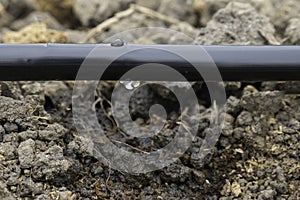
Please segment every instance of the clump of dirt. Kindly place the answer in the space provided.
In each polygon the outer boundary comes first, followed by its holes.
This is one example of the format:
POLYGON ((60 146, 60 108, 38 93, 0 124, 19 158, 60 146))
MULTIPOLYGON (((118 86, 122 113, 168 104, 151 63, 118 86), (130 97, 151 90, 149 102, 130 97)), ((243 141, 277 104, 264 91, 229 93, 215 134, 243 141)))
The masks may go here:
POLYGON ((192 25, 196 25, 198 21, 198 16, 197 16, 192 8, 193 1, 179 0, 163 0, 165 1, 161 1, 161 2, 158 9, 157 10, 158 12, 166 15, 172 17, 177 18, 177 19, 182 21, 187 22, 192 25))
POLYGON ((27 16, 24 18, 16 20, 8 26, 13 30, 19 30, 24 28, 30 24, 37 23, 37 22, 45 24, 49 29, 62 30, 66 29, 58 22, 56 18, 55 18, 50 14, 46 12, 43 12, 36 11, 32 12, 27 16))
POLYGON ((258 14, 254 7, 253 8, 250 4, 246 4, 237 2, 233 2, 228 4, 224 9, 220 9, 214 16, 212 20, 208 22, 207 26, 204 28, 202 28, 198 38, 197 39, 197 44, 205 44, 210 45, 214 44, 249 45, 261 45, 265 44, 269 42, 276 43, 276 40, 274 36, 275 30, 273 26, 265 16, 258 14))
POLYGON ((102 22, 116 13, 124 9, 124 8, 128 8, 130 3, 134 1, 132 0, 125 0, 127 1, 117 0, 113 1, 107 0, 100 1, 94 0, 87 1, 81 0, 74 0, 74 4, 73 6, 74 12, 75 14, 84 26, 94 26, 102 22))
POLYGON ((300 18, 294 18, 290 20, 285 32, 285 35, 292 44, 299 44, 300 42, 300 18))
POLYGON ((294 18, 299 17, 299 4, 297 0, 289 0, 284 3, 279 0, 263 0, 265 1, 257 0, 201 0, 194 0, 194 8, 201 16, 201 24, 206 25, 212 17, 218 10, 223 8, 231 2, 249 3, 261 14, 266 16, 270 18, 271 23, 276 27, 278 34, 283 35, 284 31, 287 26, 290 19, 294 18))
POLYGON ((0 23, 0 27, 4 26, 10 23, 13 19, 13 17, 8 13, 7 12, 2 4, 0 2, 0 21, 1 19, 0 23))
POLYGON ((196 12, 198 12, 201 16, 201 24, 206 25, 210 20, 215 13, 219 10, 226 7, 229 3, 233 2, 244 3, 248 3, 255 7, 258 12, 263 11, 261 12, 265 12, 261 14, 269 13, 267 12, 274 11, 271 9, 273 9, 271 0, 265 0, 263 1, 257 0, 211 0, 194 0, 194 2, 193 6, 196 12))
POLYGON ((273 10, 270 12, 265 12, 262 8, 262 13, 266 15, 267 16, 269 16, 272 22, 277 29, 279 34, 283 34, 289 22, 292 18, 296 18, 300 16, 299 9, 300 9, 300 5, 298 1, 296 0, 288 0, 283 3, 279 0, 272 0, 271 2, 273 6, 273 10))
POLYGON ((49 42, 56 43, 65 43, 69 40, 68 39, 65 33, 61 32, 55 30, 47 29, 46 25, 41 23, 34 23, 22 29, 18 32, 7 32, 3 37, 3 41, 6 43, 45 43, 49 42))
POLYGON ((0 4, 3 5, 4 8, 6 12, 10 14, 14 19, 17 18, 22 17, 27 14, 33 11, 33 1, 31 0, 21 0, 23 1, 17 0, 0 0, 0 4))
POLYGON ((34 0, 34 5, 37 11, 48 12, 53 15, 57 19, 62 22, 72 21, 73 15, 73 0, 53 0, 49 1, 39 0, 34 0))

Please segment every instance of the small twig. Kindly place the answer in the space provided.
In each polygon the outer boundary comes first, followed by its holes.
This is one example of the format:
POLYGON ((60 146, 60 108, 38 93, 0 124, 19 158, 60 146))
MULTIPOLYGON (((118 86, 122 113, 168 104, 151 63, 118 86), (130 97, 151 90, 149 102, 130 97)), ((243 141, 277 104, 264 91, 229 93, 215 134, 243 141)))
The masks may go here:
POLYGON ((165 22, 165 23, 172 24, 176 24, 180 23, 180 21, 174 18, 170 17, 167 16, 153 10, 145 7, 134 4, 132 4, 131 7, 133 7, 135 11, 142 13, 151 18, 158 19, 165 22))
POLYGON ((274 45, 280 45, 281 43, 277 41, 277 40, 274 36, 274 35, 267 33, 262 30, 259 30, 258 33, 269 43, 267 44, 274 45))
POLYGON ((102 98, 98 97, 100 98, 96 98, 98 99, 93 103, 92 108, 92 109, 95 113, 96 109, 96 105, 100 102, 102 102, 102 98))
POLYGON ((132 149, 140 152, 145 154, 150 155, 150 153, 137 148, 130 145, 126 143, 119 141, 111 139, 113 140, 110 140, 116 143, 124 145, 132 149))
POLYGON ((111 174, 111 164, 108 160, 109 165, 108 169, 108 173, 109 173, 105 183, 106 187, 110 192, 111 190, 109 187, 108 182, 110 178, 111 174))
POLYGON ((113 125, 113 130, 115 133, 118 129, 119 130, 121 134, 125 137, 126 137, 126 134, 122 132, 117 121, 112 118, 110 114, 106 111, 103 104, 104 100, 111 106, 109 107, 112 107, 112 103, 102 94, 100 90, 97 90, 97 94, 99 98, 93 103, 93 111, 96 111, 96 104, 99 103, 100 103, 101 110, 103 111, 105 115, 110 121, 113 125))
POLYGON ((136 12, 141 13, 151 18, 156 19, 163 21, 168 24, 176 24, 180 23, 180 21, 171 17, 166 16, 151 9, 141 6, 135 4, 131 4, 131 6, 126 10, 118 13, 113 17, 106 20, 94 28, 89 31, 87 35, 82 42, 82 43, 86 43, 87 42, 96 35, 101 33, 107 29, 114 24, 118 23, 121 19, 128 17, 136 12))
POLYGON ((131 6, 130 8, 122 12, 117 13, 114 17, 108 19, 97 26, 89 31, 89 32, 82 42, 82 43, 86 43, 87 42, 97 34, 102 32, 108 28, 112 25, 119 22, 120 19, 127 17, 134 13, 134 10, 131 6))

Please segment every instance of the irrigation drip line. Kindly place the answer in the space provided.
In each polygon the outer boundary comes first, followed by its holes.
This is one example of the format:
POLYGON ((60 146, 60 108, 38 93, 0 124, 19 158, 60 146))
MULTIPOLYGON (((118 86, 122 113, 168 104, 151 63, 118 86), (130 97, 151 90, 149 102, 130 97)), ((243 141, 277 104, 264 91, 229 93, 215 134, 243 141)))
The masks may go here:
MULTIPOLYGON (((90 53, 96 46, 96 44, 0 44, 0 80, 5 81, 9 81, 32 80, 36 81, 43 80, 75 80, 80 66, 90 53)), ((224 81, 285 81, 300 80, 300 46, 202 46, 213 60, 219 70, 224 81)), ((199 46, 195 45, 147 45, 117 44, 103 44, 97 45, 98 51, 106 51, 110 49, 124 48, 128 53, 115 60, 101 78, 101 80, 119 80, 121 76, 129 70, 141 64, 158 63, 167 65, 175 69, 186 77, 190 81, 201 81, 202 78, 193 66, 186 60, 168 53, 163 53, 158 49, 162 48, 171 52, 175 49, 180 49, 183 51, 192 52, 199 51, 199 46), (138 48, 138 51, 131 51, 138 48)), ((103 58, 95 58, 98 63, 101 63, 103 58)), ((199 58, 199 64, 206 64, 199 58)), ((172 76, 167 78, 172 81, 172 76)), ((94 67, 101 67, 101 65, 94 67)))

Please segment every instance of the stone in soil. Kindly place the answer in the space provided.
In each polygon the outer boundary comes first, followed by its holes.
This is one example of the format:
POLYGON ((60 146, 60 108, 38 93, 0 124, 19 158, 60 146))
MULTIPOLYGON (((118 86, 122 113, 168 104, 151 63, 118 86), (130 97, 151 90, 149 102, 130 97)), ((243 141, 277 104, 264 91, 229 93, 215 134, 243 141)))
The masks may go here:
POLYGON ((206 25, 211 19, 213 15, 221 9, 222 9, 227 5, 232 2, 236 2, 249 3, 261 14, 267 16, 272 24, 276 27, 278 33, 283 34, 286 27, 290 19, 299 17, 299 4, 298 0, 288 0, 283 3, 281 0, 262 0, 264 1, 258 0, 218 0, 195 0, 194 9, 200 14, 201 18, 201 24, 206 25))
POLYGON ((253 6, 259 11, 265 9, 267 14, 267 10, 272 8, 271 5, 271 1, 269 0, 260 1, 260 0, 212 0, 194 0, 193 7, 194 9, 201 17, 200 21, 202 25, 206 25, 211 19, 214 14, 221 9, 223 9, 228 4, 232 2, 249 3, 253 6))
POLYGON ((84 26, 94 26, 102 22, 108 18, 113 16, 113 15, 119 11, 121 11, 124 7, 128 7, 131 0, 122 1, 120 0, 110 1, 112 0, 102 0, 101 2, 97 0, 91 0, 87 1, 83 0, 74 0, 74 12, 80 21, 84 26))
POLYGON ((201 29, 200 33, 196 41, 197 44, 204 45, 212 45, 216 44, 231 45, 263 45, 267 43, 266 36, 270 39, 270 38, 274 38, 275 30, 273 26, 265 16, 258 14, 254 7, 249 4, 245 3, 234 2, 229 4, 224 8, 219 10, 208 23, 206 27, 201 29))

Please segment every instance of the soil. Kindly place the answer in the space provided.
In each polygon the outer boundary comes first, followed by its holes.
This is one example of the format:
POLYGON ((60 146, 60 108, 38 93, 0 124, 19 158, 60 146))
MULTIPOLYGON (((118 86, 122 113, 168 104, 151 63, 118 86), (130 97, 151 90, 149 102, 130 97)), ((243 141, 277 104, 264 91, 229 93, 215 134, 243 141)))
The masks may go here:
MULTIPOLYGON (((226 82, 227 108, 224 127, 217 143, 205 160, 201 160, 199 150, 205 135, 209 133, 210 115, 212 108, 206 85, 199 82, 193 83, 193 87, 199 99, 201 113, 199 113, 200 122, 197 135, 190 148, 182 155, 178 161, 160 170, 144 174, 132 175, 115 170, 96 159, 93 141, 77 132, 73 124, 71 99, 74 81, 56 81, 38 82, 20 81, 18 82, 0 82, 0 199, 178 199, 287 199, 291 200, 300 199, 300 143, 300 82, 226 82)), ((139 0, 93 1, 69 0, 59 1, 23 0, 0 0, 0 41, 7 43, 34 43, 47 42, 70 43, 100 43, 114 34, 131 28, 144 27, 159 27, 170 28, 188 34, 194 41, 186 40, 176 36, 172 37, 155 31, 130 33, 127 37, 135 43, 209 44, 244 45, 254 45, 299 44, 300 5, 298 0, 279 1, 239 0, 173 0, 151 1, 139 0)), ((96 108, 99 122, 104 128, 106 136, 119 147, 131 151, 153 151, 163 147, 172 140, 178 126, 177 122, 180 115, 178 102, 170 90, 155 84, 149 84, 137 90, 131 98, 129 106, 132 118, 141 124, 149 123, 148 111, 151 105, 159 103, 165 107, 168 115, 168 121, 159 136, 145 139, 129 137, 120 130, 111 113, 110 107, 111 103, 110 96, 114 87, 118 82, 102 81, 96 92, 98 101, 96 108)), ((174 87, 184 88, 179 82, 174 87)))

